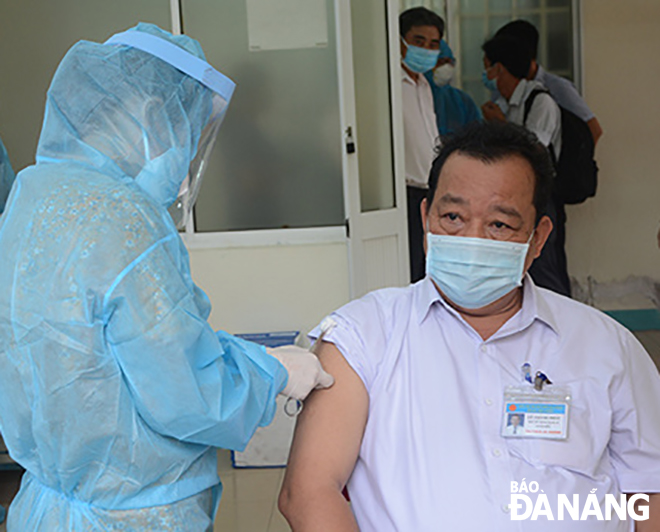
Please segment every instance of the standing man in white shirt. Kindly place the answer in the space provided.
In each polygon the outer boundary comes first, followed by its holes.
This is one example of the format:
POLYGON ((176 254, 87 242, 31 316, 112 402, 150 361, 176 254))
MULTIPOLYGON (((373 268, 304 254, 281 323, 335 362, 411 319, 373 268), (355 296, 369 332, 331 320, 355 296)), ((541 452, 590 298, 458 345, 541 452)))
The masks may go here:
POLYGON ((547 152, 530 132, 512 124, 476 123, 447 139, 431 170, 428 196, 423 205, 428 275, 423 281, 406 287, 377 290, 331 314, 336 326, 324 336, 319 353, 323 365, 336 379, 332 389, 312 393, 299 419, 279 504, 294 532, 493 532, 630 532, 631 518, 613 514, 610 519, 596 518, 608 495, 620 501, 623 493, 648 493, 649 520, 636 522, 636 532, 660 530, 660 390, 660 377, 650 358, 631 333, 602 312, 536 286, 526 272, 543 247, 552 226, 544 212, 553 172, 547 152), (546 498, 548 510, 516 521, 522 515, 513 496, 522 482, 536 487, 529 495, 534 505, 546 498), (510 412, 524 413, 525 437, 510 436, 505 430, 510 412), (578 498, 578 514, 560 516, 562 495, 573 505, 578 498), (590 516, 584 511, 590 497, 595 506, 590 516), (346 484, 352 505, 341 496, 346 484))
POLYGON ((428 177, 438 140, 438 132, 432 91, 428 82, 423 74, 433 69, 437 65, 444 28, 444 20, 433 12, 422 7, 405 10, 399 18, 401 46, 402 70, 402 96, 404 131, 405 160, 411 281, 415 282, 424 277, 423 231, 421 222, 420 205, 428 187, 428 177))
MULTIPOLYGON (((555 161, 559 158, 561 150, 561 112, 558 105, 547 92, 535 95, 527 114, 526 103, 534 91, 547 89, 538 81, 526 79, 531 63, 531 56, 528 49, 517 39, 509 36, 496 36, 483 44, 484 80, 487 87, 497 89, 507 102, 507 111, 505 115, 496 103, 489 101, 482 106, 483 118, 488 121, 507 121, 524 127, 535 134, 541 143, 554 153, 555 161)), ((571 291, 565 249, 565 224, 566 218, 564 205, 553 196, 545 210, 552 221, 553 230, 541 256, 534 263, 529 272, 537 285, 570 297, 571 291)))

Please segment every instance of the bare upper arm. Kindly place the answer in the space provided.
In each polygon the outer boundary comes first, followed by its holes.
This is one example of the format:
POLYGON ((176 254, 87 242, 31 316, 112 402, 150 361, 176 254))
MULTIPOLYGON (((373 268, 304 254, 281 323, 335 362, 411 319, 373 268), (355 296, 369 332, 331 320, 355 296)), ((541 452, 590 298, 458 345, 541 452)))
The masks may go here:
POLYGON ((319 358, 326 371, 333 375, 335 382, 331 388, 315 391, 306 399, 303 411, 298 418, 284 484, 286 490, 307 489, 314 487, 331 487, 339 490, 343 489, 355 466, 367 420, 369 401, 368 394, 362 380, 352 368, 334 344, 323 342, 319 350, 319 358))

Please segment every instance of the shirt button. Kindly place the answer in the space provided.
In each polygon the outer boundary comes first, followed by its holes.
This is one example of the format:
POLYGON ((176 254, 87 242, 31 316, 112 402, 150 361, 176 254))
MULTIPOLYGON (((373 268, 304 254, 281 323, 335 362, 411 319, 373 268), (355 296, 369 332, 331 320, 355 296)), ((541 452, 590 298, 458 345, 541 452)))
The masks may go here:
POLYGON ((492 451, 493 456, 497 457, 501 456, 501 451, 497 448, 492 451))
POLYGON ((480 349, 483 353, 487 352, 487 347, 485 345, 481 345, 480 349))
POLYGON ((506 513, 509 513, 510 511, 510 504, 503 504, 502 507, 502 511, 506 513))
POLYGON ((488 398, 484 400, 484 402, 487 406, 491 406, 493 403, 492 399, 488 398))

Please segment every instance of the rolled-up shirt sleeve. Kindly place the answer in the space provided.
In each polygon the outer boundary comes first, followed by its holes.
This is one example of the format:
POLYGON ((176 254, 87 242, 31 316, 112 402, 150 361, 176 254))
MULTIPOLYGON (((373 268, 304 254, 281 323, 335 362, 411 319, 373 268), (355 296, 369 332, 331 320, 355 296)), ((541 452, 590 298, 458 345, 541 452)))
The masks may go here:
MULTIPOLYGON (((325 334, 324 341, 334 344, 363 382, 368 392, 370 390, 376 376, 380 361, 383 357, 385 338, 381 320, 373 319, 374 313, 379 312, 379 306, 375 296, 371 294, 359 300, 353 301, 330 315, 330 319, 334 322, 334 327, 325 334)), ((309 336, 312 341, 318 337, 321 331, 320 325, 310 332, 309 336)))

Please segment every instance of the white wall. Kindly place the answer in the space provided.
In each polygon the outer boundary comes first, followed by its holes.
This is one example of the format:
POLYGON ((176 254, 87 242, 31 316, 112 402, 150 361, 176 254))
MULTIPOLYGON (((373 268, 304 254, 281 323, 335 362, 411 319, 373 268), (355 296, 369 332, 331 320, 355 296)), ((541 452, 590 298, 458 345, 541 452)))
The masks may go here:
POLYGON ((655 241, 660 217, 660 107, 657 90, 660 86, 660 2, 653 0, 583 0, 584 75, 586 100, 597 116, 605 132, 597 147, 597 160, 600 166, 599 187, 596 197, 581 205, 568 208, 567 247, 570 274, 583 278, 591 274, 599 283, 625 279, 630 275, 646 275, 660 279, 660 252, 655 241))
POLYGON ((190 251, 193 279, 210 297, 213 307, 210 323, 214 329, 222 329, 232 333, 261 332, 292 330, 309 331, 328 313, 349 301, 347 246, 342 243, 332 244, 276 246, 251 248, 207 249, 190 251))

